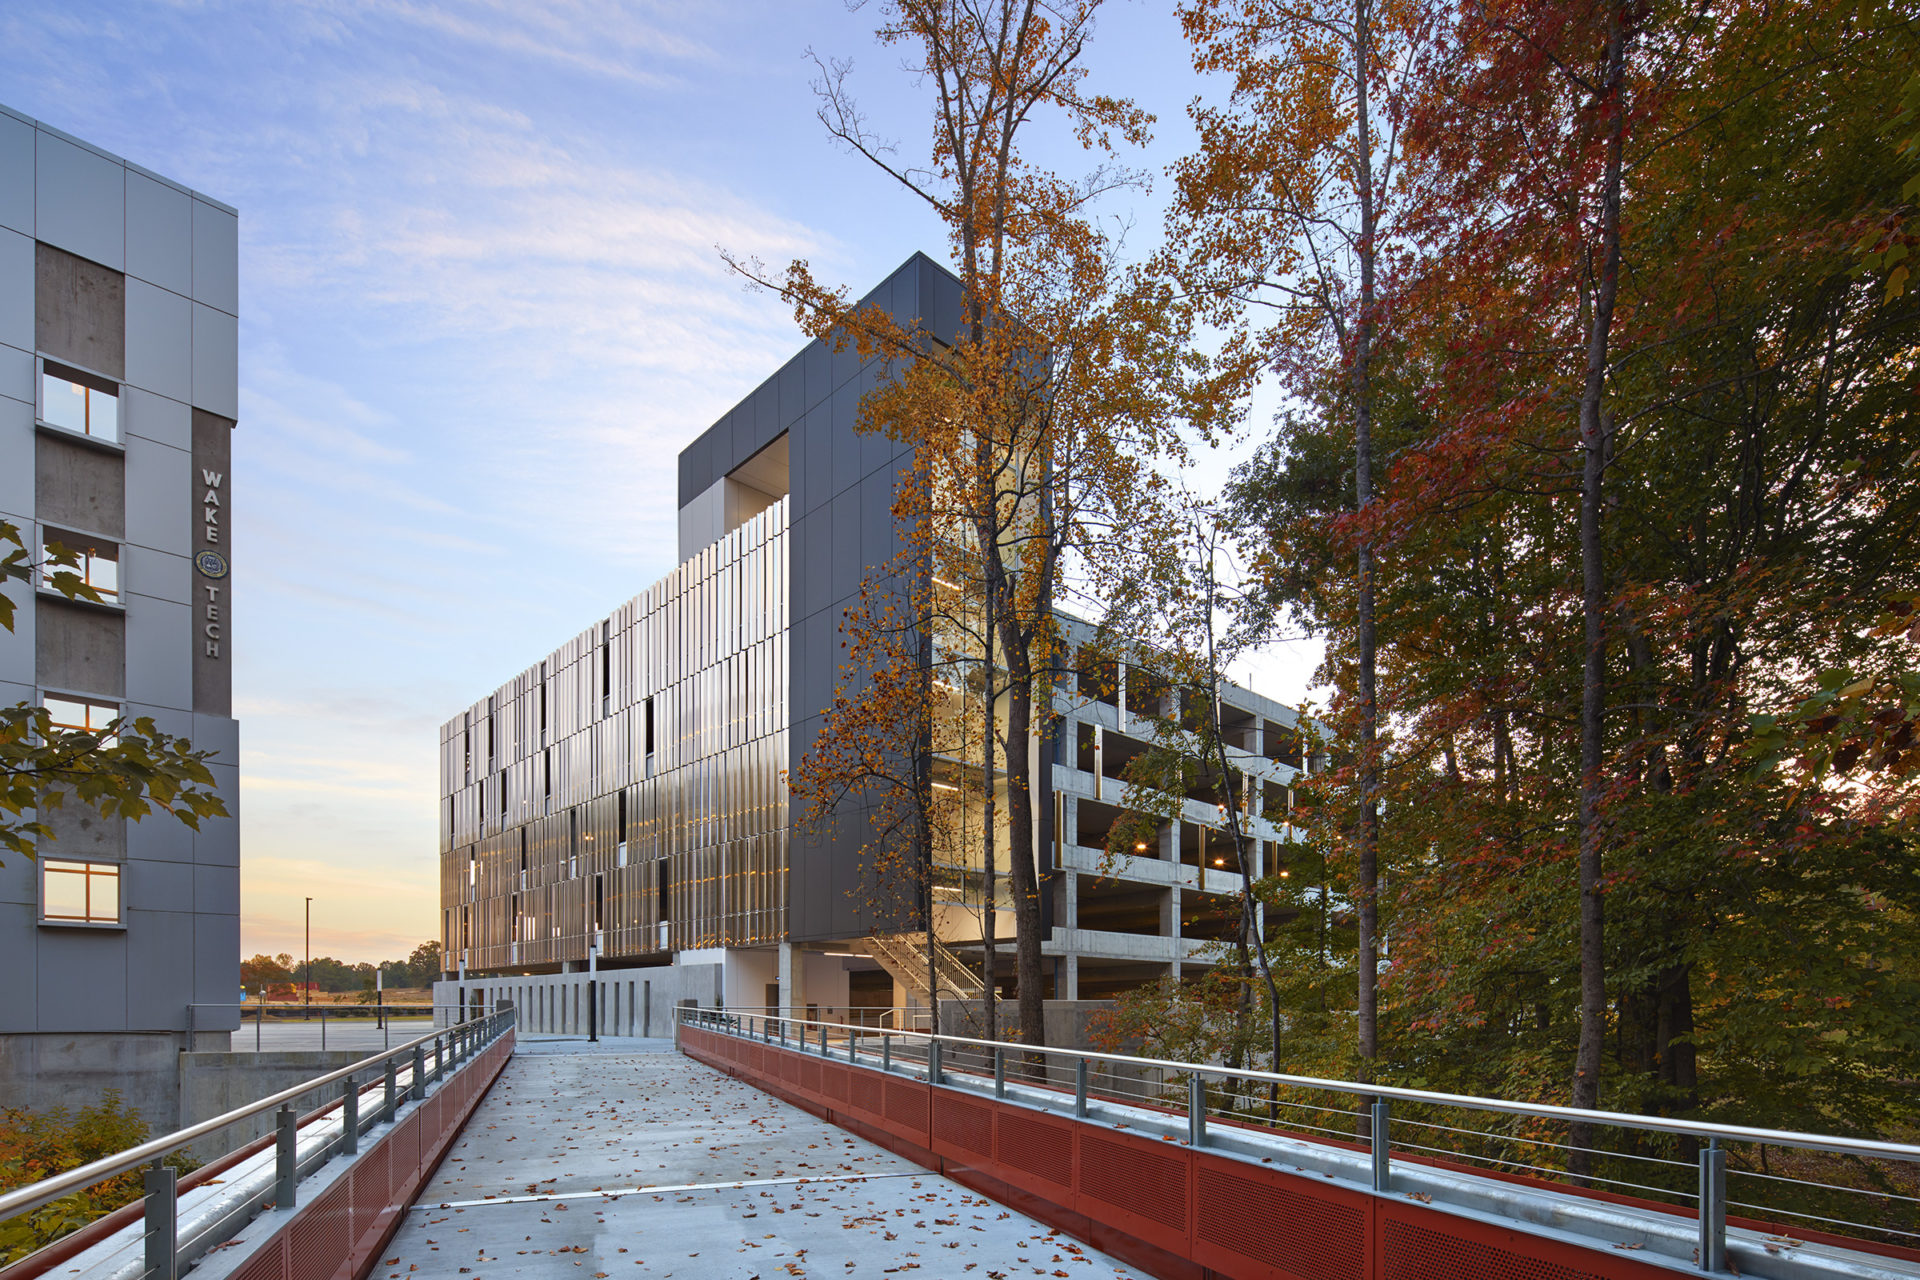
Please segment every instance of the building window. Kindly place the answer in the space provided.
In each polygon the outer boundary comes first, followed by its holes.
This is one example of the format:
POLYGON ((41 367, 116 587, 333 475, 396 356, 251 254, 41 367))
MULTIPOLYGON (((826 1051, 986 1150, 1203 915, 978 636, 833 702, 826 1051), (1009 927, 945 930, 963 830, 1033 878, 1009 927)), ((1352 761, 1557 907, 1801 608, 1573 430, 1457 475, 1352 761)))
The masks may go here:
POLYGON ((112 385, 79 373, 48 364, 42 367, 41 420, 49 425, 115 443, 120 441, 118 422, 118 395, 112 385))
POLYGON ((55 729, 101 735, 101 745, 110 745, 117 736, 107 731, 122 714, 117 704, 64 695, 49 694, 45 696, 43 704, 55 729))
POLYGON ((104 602, 117 603, 119 598, 118 581, 118 547, 111 543, 100 543, 86 536, 47 529, 43 535, 43 585, 51 589, 57 573, 70 573, 96 592, 104 602), (56 565, 53 561, 57 547, 75 560, 73 565, 56 565))
POLYGON ((49 923, 120 925, 120 868, 118 864, 45 859, 42 863, 42 921, 49 923))

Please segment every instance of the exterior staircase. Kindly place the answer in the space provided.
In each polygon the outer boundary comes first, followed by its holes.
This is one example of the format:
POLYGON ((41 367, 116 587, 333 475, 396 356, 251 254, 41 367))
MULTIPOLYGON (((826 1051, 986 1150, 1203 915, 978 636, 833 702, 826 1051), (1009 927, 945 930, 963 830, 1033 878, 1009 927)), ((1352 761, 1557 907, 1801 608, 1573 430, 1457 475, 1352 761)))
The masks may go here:
POLYGON ((929 988, 929 947, 932 951, 932 968, 941 1000, 978 1000, 984 998, 984 985, 981 979, 947 947, 924 932, 868 937, 863 942, 864 951, 922 1004, 932 1004, 929 988))

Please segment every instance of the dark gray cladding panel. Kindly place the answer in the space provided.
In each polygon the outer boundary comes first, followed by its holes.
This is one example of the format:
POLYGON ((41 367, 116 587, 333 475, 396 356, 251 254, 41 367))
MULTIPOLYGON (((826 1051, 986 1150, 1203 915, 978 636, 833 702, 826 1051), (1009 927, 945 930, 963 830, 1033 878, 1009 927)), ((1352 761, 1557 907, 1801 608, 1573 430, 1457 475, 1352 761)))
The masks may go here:
MULTIPOLYGON (((852 347, 833 353, 817 340, 806 347, 681 452, 678 473, 678 502, 684 506, 784 431, 796 430, 812 408, 859 375, 860 363, 852 347)), ((860 301, 862 305, 880 305, 902 322, 932 318, 931 331, 947 337, 958 329, 960 284, 950 273, 925 255, 916 253, 860 301)), ((807 510, 830 494, 803 495, 795 485, 796 510, 807 510)), ((834 430, 851 430, 851 421, 837 424, 834 430)), ((802 449, 807 442, 796 438, 794 446, 802 449)))

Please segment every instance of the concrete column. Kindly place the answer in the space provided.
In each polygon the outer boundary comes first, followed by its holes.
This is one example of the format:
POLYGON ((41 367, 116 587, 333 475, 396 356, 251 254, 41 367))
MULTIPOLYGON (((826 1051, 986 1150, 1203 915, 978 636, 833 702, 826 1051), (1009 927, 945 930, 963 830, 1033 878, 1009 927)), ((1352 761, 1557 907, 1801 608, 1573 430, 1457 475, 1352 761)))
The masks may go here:
POLYGON ((1078 987, 1078 954, 1073 952, 1069 952, 1059 960, 1059 967, 1056 972, 1056 998, 1066 1000, 1079 1000, 1078 987))
POLYGON ((792 1018, 804 1016, 804 1001, 797 987, 802 975, 802 964, 797 963, 793 945, 783 940, 779 945, 778 956, 778 980, 782 1017, 792 1018))
MULTIPOLYGON (((1170 918, 1167 935, 1178 941, 1182 935, 1181 925, 1182 887, 1177 883, 1170 888, 1168 897, 1170 918)), ((1182 965, 1181 954, 1176 946, 1175 957, 1170 966, 1170 973, 1177 981, 1182 975, 1182 965)))
MULTIPOLYGON (((1266 841, 1257 838, 1250 841, 1252 846, 1251 861, 1251 877, 1256 883, 1264 879, 1267 873, 1266 864, 1266 841)), ((1254 906, 1255 928, 1264 939, 1264 903, 1256 900, 1254 906)))
POLYGON ((1077 929, 1077 887, 1078 875, 1070 871, 1060 872, 1062 883, 1061 913, 1062 919, 1062 927, 1069 929, 1077 929))

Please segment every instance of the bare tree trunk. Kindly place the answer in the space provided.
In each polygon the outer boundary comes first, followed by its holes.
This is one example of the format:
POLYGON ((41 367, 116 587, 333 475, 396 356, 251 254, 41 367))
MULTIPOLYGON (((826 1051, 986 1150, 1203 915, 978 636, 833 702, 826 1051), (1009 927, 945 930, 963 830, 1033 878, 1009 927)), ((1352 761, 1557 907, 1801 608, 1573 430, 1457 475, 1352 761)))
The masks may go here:
POLYGON ((983 964, 985 1034, 988 1039, 999 1039, 997 1007, 997 855, 994 825, 996 810, 996 786, 994 772, 996 723, 997 713, 994 672, 995 668, 995 631, 990 604, 984 621, 985 683, 985 712, 983 737, 984 809, 983 853, 984 869, 983 964))
POLYGON ((1032 727, 1032 671, 1027 646, 1017 640, 1005 645, 1009 669, 1009 712, 1007 732, 1010 877, 1015 903, 1016 931, 1016 964, 1021 1037, 1024 1044, 1045 1044, 1043 979, 1041 955, 1041 915, 1033 831, 1034 814, 1028 746, 1032 727))
MULTIPOLYGON (((1582 1109, 1598 1107, 1606 1008, 1603 898, 1603 816, 1602 811, 1605 696, 1605 571, 1601 533, 1608 432, 1603 407, 1620 253, 1619 222, 1625 118, 1624 84, 1626 35, 1617 7, 1609 16, 1606 86, 1599 105, 1608 133, 1602 193, 1600 234, 1589 263, 1595 279, 1579 423, 1583 467, 1579 524, 1584 655, 1580 725, 1581 796, 1578 871, 1580 902, 1580 1021, 1571 1104, 1582 1109)), ((1581 1178, 1591 1171, 1592 1126, 1573 1125, 1569 1170, 1581 1178)))

